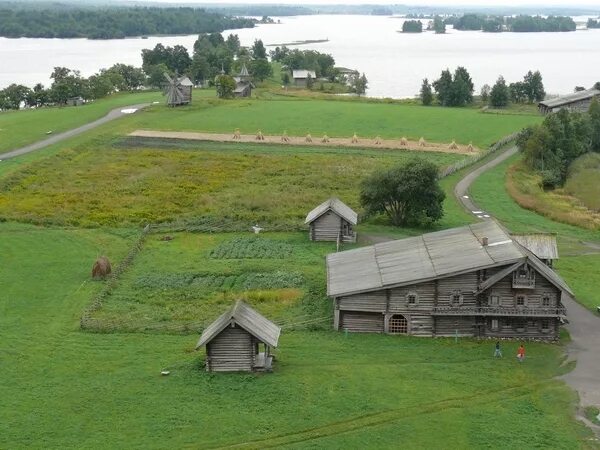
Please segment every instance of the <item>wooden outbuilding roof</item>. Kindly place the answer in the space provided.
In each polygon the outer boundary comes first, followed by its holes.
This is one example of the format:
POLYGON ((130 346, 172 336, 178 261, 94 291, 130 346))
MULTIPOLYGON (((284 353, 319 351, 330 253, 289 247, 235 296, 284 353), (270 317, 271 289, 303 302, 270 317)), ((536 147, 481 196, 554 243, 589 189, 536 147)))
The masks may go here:
POLYGON ((241 300, 237 300, 235 304, 226 312, 219 317, 204 330, 197 344, 196 349, 208 343, 233 322, 261 341, 273 347, 277 347, 281 328, 276 325, 267 319, 241 300))
POLYGON ((475 270, 531 261, 532 265, 552 283, 572 296, 572 293, 564 281, 533 254, 513 240, 506 231, 495 222, 491 220, 463 227, 425 234, 421 236, 387 242, 352 250, 327 255, 327 292, 329 296, 347 295, 408 285, 461 274, 475 270), (483 238, 487 238, 487 245, 483 245, 483 238))
POLYGON ((547 233, 539 233, 535 234, 511 234, 511 237, 521 245, 526 248, 539 258, 542 259, 554 260, 559 259, 557 244, 556 235, 547 233))
POLYGON ((564 106, 575 102, 584 100, 589 99, 593 97, 600 96, 600 90, 593 89, 586 90, 577 92, 567 95, 539 102, 539 104, 547 108, 554 108, 564 106))
POLYGON ((178 82, 181 86, 192 87, 193 85, 193 84, 189 78, 185 76, 180 78, 179 78, 178 82))
POLYGON ((305 224, 310 223, 317 219, 328 211, 332 211, 352 224, 357 225, 358 216, 356 212, 354 211, 340 200, 336 198, 330 198, 318 206, 308 213, 305 220, 305 224))
POLYGON ((311 70, 293 70, 292 78, 297 79, 303 79, 308 78, 309 74, 311 78, 315 79, 316 77, 316 72, 311 70))

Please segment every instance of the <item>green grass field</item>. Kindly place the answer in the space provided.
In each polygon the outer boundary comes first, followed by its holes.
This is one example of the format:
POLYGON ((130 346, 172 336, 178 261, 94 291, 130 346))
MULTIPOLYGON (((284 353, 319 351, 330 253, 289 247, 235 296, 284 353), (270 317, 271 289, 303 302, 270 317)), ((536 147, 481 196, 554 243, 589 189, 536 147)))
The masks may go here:
MULTIPOLYGON (((137 226, 150 222, 161 222, 184 218, 212 217, 216 220, 242 222, 244 229, 256 222, 296 229, 303 226, 303 220, 308 211, 332 195, 340 196, 351 206, 358 208, 359 181, 376 169, 398 164, 418 153, 389 150, 296 148, 250 144, 204 143, 196 142, 184 144, 169 142, 166 148, 133 147, 130 141, 112 143, 103 138, 99 140, 79 140, 80 144, 65 149, 54 155, 20 167, 0 180, 0 217, 36 223, 87 226, 132 224, 137 226)), ((460 159, 460 155, 436 153, 418 154, 440 165, 447 165, 460 159)))
POLYGON ((244 233, 217 233, 161 232, 148 234, 142 251, 103 305, 93 316, 94 329, 100 330, 177 332, 183 330, 199 332, 214 318, 226 310, 237 298, 243 298, 272 320, 280 324, 304 322, 311 327, 330 328, 331 318, 330 304, 325 293, 325 255, 335 251, 335 243, 311 243, 305 233, 262 233, 256 236, 249 230, 244 233), (173 240, 162 240, 166 235, 173 240))
POLYGON ((164 100, 159 92, 151 91, 150 92, 118 94, 78 107, 56 107, 8 112, 0 112, 0 153, 18 148, 38 141, 47 137, 47 132, 51 131, 55 134, 86 124, 102 117, 111 110, 118 107, 164 100))
POLYGON ((303 136, 310 132, 314 137, 325 134, 338 137, 351 137, 355 132, 362 137, 400 138, 404 136, 417 140, 422 136, 433 142, 456 142, 464 144, 471 142, 481 148, 485 148, 499 139, 524 127, 541 121, 541 117, 529 114, 517 115, 484 114, 475 109, 414 106, 394 103, 301 99, 291 99, 287 97, 274 97, 273 101, 241 99, 237 100, 196 102, 191 106, 168 110, 164 106, 155 107, 134 119, 136 126, 143 129, 196 131, 232 133, 236 127, 246 134, 256 133, 260 129, 265 134, 279 135, 286 131, 289 135, 303 136))
POLYGON ((203 355, 193 351, 198 335, 90 333, 78 331, 78 316, 101 283, 88 280, 91 263, 98 254, 108 253, 122 258, 137 232, 125 230, 65 230, 0 223, 0 253, 3 259, 0 283, 4 287, 0 300, 0 361, 3 372, 0 395, 0 448, 149 448, 180 447, 213 448, 241 443, 243 448, 397 448, 399 438, 406 441, 406 448, 586 448, 589 433, 573 419, 574 393, 552 378, 561 371, 562 350, 558 345, 528 344, 528 360, 520 366, 513 357, 518 343, 504 343, 505 359, 493 360, 491 342, 439 340, 372 335, 348 335, 331 332, 284 332, 277 353, 276 372, 266 375, 211 375, 201 370, 203 355), (158 373, 165 367, 172 372, 167 378, 158 373))
POLYGON ((498 218, 513 232, 550 232, 557 233, 558 239, 560 258, 556 265, 557 269, 574 291, 579 302, 594 311, 600 304, 600 295, 595 287, 600 285, 600 254, 595 246, 585 245, 588 241, 600 247, 600 235, 597 231, 584 229, 573 225, 555 222, 532 211, 520 207, 503 188, 506 180, 506 172, 511 164, 517 162, 518 158, 511 158, 506 162, 487 172, 477 179, 471 187, 471 193, 477 204, 498 218))

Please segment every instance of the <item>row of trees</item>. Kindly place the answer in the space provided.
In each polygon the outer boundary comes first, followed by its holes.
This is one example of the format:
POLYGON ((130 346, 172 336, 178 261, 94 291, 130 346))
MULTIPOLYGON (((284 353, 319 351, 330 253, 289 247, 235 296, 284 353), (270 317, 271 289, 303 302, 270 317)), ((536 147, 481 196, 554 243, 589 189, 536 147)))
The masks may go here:
POLYGON ((421 33, 423 30, 423 26, 421 21, 419 20, 408 20, 403 23, 402 28, 402 32, 405 33, 421 33))
POLYGON ((563 16, 552 16, 544 17, 540 16, 520 15, 513 17, 494 16, 478 14, 466 14, 460 17, 454 17, 446 19, 446 23, 452 23, 457 30, 481 30, 485 32, 500 32, 504 31, 515 32, 563 32, 576 30, 576 24, 571 17, 563 16))
POLYGON ((523 153, 525 162, 529 167, 542 175, 542 183, 545 188, 554 188, 560 186, 565 182, 569 168, 572 162, 580 156, 589 152, 600 152, 600 104, 594 99, 587 113, 572 112, 566 109, 561 109, 558 113, 548 115, 542 124, 526 128, 521 134, 518 140, 518 146, 523 153))
POLYGON ((108 69, 103 69, 98 73, 86 78, 82 77, 79 72, 63 67, 55 67, 50 77, 53 81, 48 89, 38 82, 32 89, 22 85, 13 84, 0 91, 0 110, 18 109, 23 105, 30 107, 40 107, 50 105, 65 105, 70 98, 80 97, 86 100, 92 100, 99 99, 118 91, 129 91, 138 89, 147 84, 147 77, 141 69, 126 64, 116 64, 108 69))
POLYGON ((20 9, 16 7, 6 6, 0 9, 0 36, 12 38, 26 37, 39 38, 75 38, 84 37, 94 39, 110 39, 134 36, 166 34, 166 35, 211 33, 231 29, 246 28, 253 27, 257 20, 247 18, 231 17, 215 12, 208 12, 203 9, 184 7, 172 8, 140 7, 86 8, 70 6, 60 6, 49 8, 34 8, 20 9))
POLYGON ((589 18, 587 24, 587 28, 592 29, 600 28, 600 20, 589 18))
POLYGON ((541 73, 538 71, 533 72, 529 71, 524 77, 522 81, 511 83, 508 85, 502 76, 499 77, 493 87, 486 84, 481 88, 481 99, 483 103, 489 103, 490 106, 498 108, 506 107, 510 102, 517 103, 529 103, 540 102, 545 98, 546 94, 541 73))
MULTIPOLYGON (((422 104, 427 106, 436 102, 442 106, 464 106, 473 103, 474 85, 470 75, 464 67, 458 67, 453 74, 447 69, 442 72, 440 78, 430 83, 426 77, 423 81, 420 92, 420 97, 422 104)), ((530 71, 524 76, 523 81, 507 84, 504 78, 500 76, 492 88, 486 84, 481 89, 481 101, 494 107, 506 107, 511 101, 516 103, 539 102, 545 98, 545 93, 542 76, 539 71, 530 71)))
POLYGON ((432 104, 436 100, 441 106, 464 106, 473 102, 474 85, 468 71, 463 67, 458 67, 453 74, 447 69, 442 71, 440 78, 430 84, 427 78, 423 80, 420 95, 422 103, 427 106, 432 104), (432 90, 435 89, 435 98, 432 90))

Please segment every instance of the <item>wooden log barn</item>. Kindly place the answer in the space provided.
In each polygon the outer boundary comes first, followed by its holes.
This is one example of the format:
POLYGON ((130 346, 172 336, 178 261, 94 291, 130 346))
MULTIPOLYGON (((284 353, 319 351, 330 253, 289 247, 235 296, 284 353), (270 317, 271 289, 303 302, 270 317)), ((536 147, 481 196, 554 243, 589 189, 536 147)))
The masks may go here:
POLYGON ((375 332, 421 336, 455 336, 525 338, 556 340, 559 336, 559 326, 567 311, 560 300, 566 297, 573 297, 573 293, 560 276, 529 249, 525 245, 534 238, 523 239, 521 244, 492 219, 478 224, 436 232, 328 255, 327 260, 327 290, 334 303, 334 329, 356 332, 375 332))
POLYGON ((358 215, 352 209, 336 198, 330 198, 308 213, 304 223, 309 225, 309 232, 310 240, 315 241, 321 241, 356 242, 357 235, 353 228, 358 223, 358 215))
POLYGON ((271 371, 273 358, 270 350, 277 347, 281 329, 242 301, 238 300, 234 305, 206 328, 202 334, 197 344, 196 349, 206 345, 206 370, 216 372, 239 371, 253 372, 258 371, 271 371))

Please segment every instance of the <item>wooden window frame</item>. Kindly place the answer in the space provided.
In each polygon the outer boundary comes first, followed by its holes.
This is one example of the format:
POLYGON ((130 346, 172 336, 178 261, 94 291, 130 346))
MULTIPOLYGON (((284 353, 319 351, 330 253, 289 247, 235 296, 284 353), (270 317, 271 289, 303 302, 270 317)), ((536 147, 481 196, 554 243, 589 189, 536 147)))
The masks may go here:
POLYGON ((394 314, 389 317, 388 322, 388 334, 398 334, 409 335, 409 319, 405 315, 399 314, 394 314), (400 323, 403 319, 404 323, 400 323), (394 322, 396 319, 398 323, 394 322))
POLYGON ((544 307, 551 307, 551 298, 550 294, 546 293, 545 292, 542 296, 541 306, 544 307))
POLYGON ((515 307, 527 307, 528 303, 528 300, 527 295, 523 294, 516 294, 514 299, 514 303, 515 307), (523 304, 521 305, 518 304, 519 298, 523 297, 523 304))
POLYGON ((463 305, 464 298, 462 293, 460 290, 456 290, 450 293, 450 304, 452 307, 461 306, 463 305), (454 299, 458 299, 457 303, 454 299))
POLYGON ((406 295, 406 302, 408 306, 414 306, 418 305, 419 301, 419 297, 416 291, 409 291, 406 295), (414 302, 411 302, 411 297, 414 297, 414 302))
POLYGON ((500 306, 500 297, 499 295, 491 294, 488 301, 489 306, 500 306), (496 300, 496 302, 493 301, 494 297, 496 300))
POLYGON ((543 333, 547 333, 550 332, 550 319, 542 319, 540 325, 541 330, 543 333), (544 327, 545 322, 547 325, 547 327, 544 327))
POLYGON ((500 327, 500 324, 499 319, 495 318, 494 318, 492 319, 491 320, 490 327, 492 331, 498 331, 500 327))

